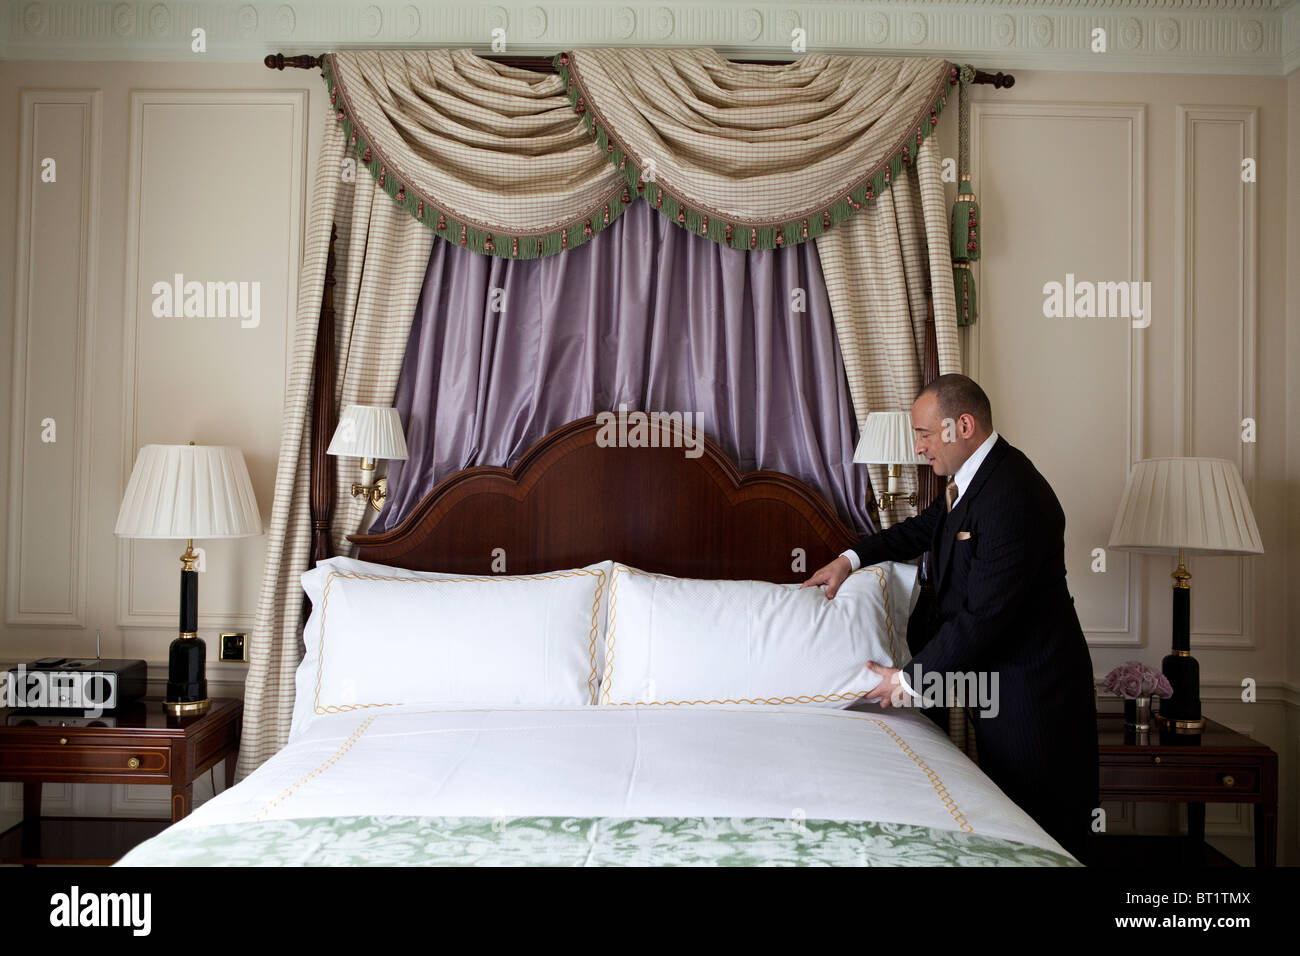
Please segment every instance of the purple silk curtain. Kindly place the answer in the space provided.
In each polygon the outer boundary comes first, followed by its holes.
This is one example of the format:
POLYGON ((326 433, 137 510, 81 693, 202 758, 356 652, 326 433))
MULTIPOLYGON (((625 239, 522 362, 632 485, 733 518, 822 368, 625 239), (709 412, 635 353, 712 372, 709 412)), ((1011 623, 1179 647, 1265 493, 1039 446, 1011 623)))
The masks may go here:
POLYGON ((438 239, 434 244, 399 379, 396 404, 404 423, 410 459, 388 462, 388 498, 371 531, 387 530, 400 522, 437 482, 459 469, 475 465, 512 466, 539 438, 568 421, 625 404, 629 410, 703 413, 699 428, 736 460, 742 472, 769 468, 799 477, 821 492, 848 524, 860 534, 876 530, 866 511, 867 468, 852 463, 857 431, 815 243, 808 242, 777 250, 736 251, 677 227, 641 200, 586 244, 547 259, 513 260, 480 255, 438 239))

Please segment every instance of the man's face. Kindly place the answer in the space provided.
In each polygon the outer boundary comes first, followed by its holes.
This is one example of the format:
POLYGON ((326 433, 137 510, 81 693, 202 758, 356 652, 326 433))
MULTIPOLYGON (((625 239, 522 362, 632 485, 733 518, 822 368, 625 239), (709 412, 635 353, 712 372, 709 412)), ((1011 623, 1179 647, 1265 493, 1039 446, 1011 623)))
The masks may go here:
POLYGON ((969 414, 963 414, 954 422, 945 422, 936 396, 932 394, 923 394, 912 405, 911 420, 915 437, 915 449, 917 453, 926 457, 935 474, 952 477, 969 456, 972 449, 970 442, 973 432, 973 420, 969 414))

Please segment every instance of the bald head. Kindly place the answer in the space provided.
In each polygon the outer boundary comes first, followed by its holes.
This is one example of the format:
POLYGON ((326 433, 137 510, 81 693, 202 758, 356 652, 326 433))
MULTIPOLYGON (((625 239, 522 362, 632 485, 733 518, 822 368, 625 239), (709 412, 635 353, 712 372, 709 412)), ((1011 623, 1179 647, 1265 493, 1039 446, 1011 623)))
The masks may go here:
POLYGON ((912 406, 912 423, 916 438, 916 451, 927 458, 936 474, 952 476, 993 431, 991 407, 986 394, 972 379, 960 374, 947 374, 937 378, 922 389, 912 406))

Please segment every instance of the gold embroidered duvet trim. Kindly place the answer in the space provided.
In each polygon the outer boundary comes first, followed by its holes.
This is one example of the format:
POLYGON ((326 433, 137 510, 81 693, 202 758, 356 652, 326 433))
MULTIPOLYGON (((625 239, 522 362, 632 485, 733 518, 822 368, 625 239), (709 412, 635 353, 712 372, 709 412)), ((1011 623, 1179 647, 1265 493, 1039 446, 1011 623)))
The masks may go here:
MULTIPOLYGON (((611 576, 609 607, 609 621, 606 643, 605 669, 601 686, 601 704, 613 706, 683 706, 725 704, 743 704, 766 705, 825 703, 857 700, 870 691, 869 687, 856 692, 750 699, 693 700, 667 701, 611 701, 612 679, 615 657, 618 586, 620 572, 665 580, 693 580, 647 572, 616 563, 611 576)), ((899 659, 896 642, 892 608, 885 572, 879 566, 870 565, 851 573, 849 577, 869 571, 874 572, 881 590, 887 634, 892 662, 899 659)), ((742 583, 750 579, 741 579, 736 583, 742 583)), ((753 583, 771 584, 764 581, 753 583)))
POLYGON ((938 774, 891 728, 878 718, 870 717, 869 720, 876 724, 892 739, 896 742, 906 755, 910 757, 924 773, 929 780, 944 807, 948 810, 960 829, 967 833, 973 833, 974 829, 960 811, 938 774))
POLYGON ((269 811, 303 785, 326 771, 345 755, 371 725, 378 715, 372 715, 364 720, 331 757, 287 787, 264 805, 250 818, 252 822, 260 822, 269 811))
POLYGON ((609 706, 680 706, 722 704, 751 704, 755 705, 774 704, 807 704, 857 700, 870 691, 869 687, 859 691, 826 695, 816 695, 793 697, 747 699, 729 699, 666 701, 644 701, 636 702, 622 701, 610 703, 609 706))
POLYGON ((606 572, 598 569, 575 569, 568 571, 529 575, 517 575, 495 579, 491 578, 473 577, 435 579, 401 576, 386 576, 349 572, 333 571, 328 575, 322 596, 319 646, 313 710, 317 715, 342 713, 374 707, 401 706, 403 702, 382 702, 351 704, 322 704, 320 699, 326 648, 326 630, 330 592, 335 579, 347 579, 431 585, 466 583, 482 583, 505 584, 528 581, 555 580, 580 576, 595 576, 596 582, 593 600, 589 641, 590 670, 587 681, 592 703, 596 701, 596 648, 599 631, 599 611, 606 572))

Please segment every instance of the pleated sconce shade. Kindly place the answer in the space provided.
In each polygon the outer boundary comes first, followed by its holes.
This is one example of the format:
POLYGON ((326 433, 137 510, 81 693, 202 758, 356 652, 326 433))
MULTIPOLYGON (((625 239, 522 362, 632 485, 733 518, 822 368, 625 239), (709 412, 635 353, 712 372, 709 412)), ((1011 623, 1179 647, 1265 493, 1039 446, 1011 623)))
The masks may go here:
POLYGON ((1107 547, 1119 550, 1153 554, 1171 554, 1181 550, 1188 554, 1244 555, 1263 553, 1261 540, 1244 485, 1236 466, 1227 460, 1204 458, 1161 458, 1139 461, 1131 470, 1107 547))
POLYGON ((870 412, 867 418, 853 460, 858 463, 914 465, 927 465, 927 458, 915 454, 915 441, 909 412, 870 412))
POLYGON ((399 414, 396 408, 384 406, 364 405, 350 405, 344 410, 327 451, 328 455, 406 460, 408 453, 399 414))
POLYGON ((242 452, 237 447, 189 445, 146 445, 140 450, 123 499, 115 529, 117 535, 130 538, 201 539, 258 535, 262 530, 260 514, 242 452))

